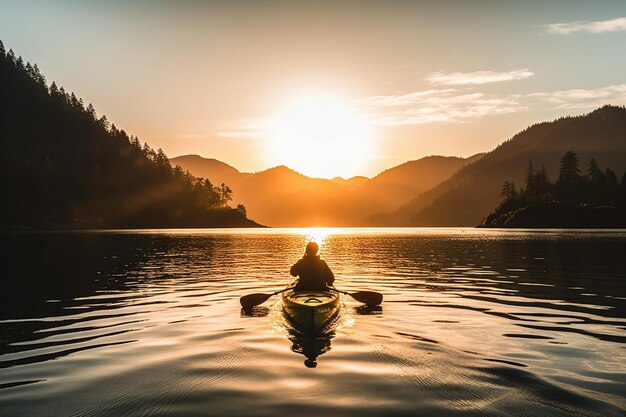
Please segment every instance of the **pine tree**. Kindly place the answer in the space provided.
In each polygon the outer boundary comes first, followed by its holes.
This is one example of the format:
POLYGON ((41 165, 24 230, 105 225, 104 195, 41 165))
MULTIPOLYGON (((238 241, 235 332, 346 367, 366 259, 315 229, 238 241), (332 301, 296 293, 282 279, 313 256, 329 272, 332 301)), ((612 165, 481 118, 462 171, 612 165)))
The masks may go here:
POLYGON ((33 71, 35 75, 35 79, 38 83, 39 84, 44 87, 47 87, 45 78, 42 74, 37 65, 38 64, 34 64, 33 67, 33 71))
POLYGON ((525 183, 526 187, 526 191, 527 193, 532 192, 528 190, 534 190, 534 170, 532 161, 529 161, 529 164, 526 172, 525 183))
POLYGON ((599 167, 598 163, 596 162, 595 158, 591 158, 588 165, 587 173, 589 180, 593 183, 597 184, 601 182, 602 172, 599 167))
POLYGON ((34 73, 33 68, 30 63, 31 62, 27 62, 25 67, 27 75, 33 79, 35 79, 35 77, 34 73))
POLYGON ((580 171, 578 167, 579 160, 577 154, 569 150, 563 157, 560 162, 560 172, 558 182, 560 185, 568 187, 573 187, 580 182, 580 171))
POLYGON ((144 142, 142 149, 143 154, 148 158, 151 153, 152 149, 150 147, 147 143, 148 142, 144 142))
POLYGON ((507 201, 513 198, 515 193, 515 187, 513 183, 506 180, 502 187, 500 195, 504 200, 505 201, 507 201))
POLYGON ((219 190, 220 194, 220 198, 223 206, 227 206, 228 202, 233 200, 232 199, 232 190, 227 186, 223 183, 222 183, 219 190))
POLYGON ((49 89, 51 97, 54 98, 58 97, 59 91, 57 86, 55 82, 53 81, 51 84, 49 89))
POLYGON ((535 183, 536 191, 538 199, 543 201, 549 199, 549 195, 551 191, 551 186, 550 181, 548 177, 545 165, 542 165, 540 169, 535 177, 535 183))
POLYGON ((77 110, 82 108, 77 98, 73 92, 72 92, 70 96, 70 102, 73 108, 77 109, 77 110))
POLYGON ((3 90, 0 111, 6 123, 1 127, 16 139, 3 141, 0 182, 4 193, 12 198, 0 199, 0 227, 38 227, 51 225, 61 227, 194 227, 244 224, 245 220, 241 212, 226 206, 232 197, 232 190, 225 185, 214 187, 210 182, 197 179, 180 168, 172 169, 163 150, 156 152, 146 144, 142 147, 138 139, 110 124, 105 116, 98 119, 93 105, 89 104, 85 110, 83 100, 52 82, 49 87, 36 64, 26 63, 11 50, 7 53, 0 40, 0 72, 3 84, 12 87, 3 90))
POLYGON ((97 117, 96 112, 92 104, 90 102, 87 107, 86 112, 90 117, 91 119, 95 121, 97 117))
POLYGON ((110 127, 110 123, 106 117, 106 115, 104 115, 98 120, 98 124, 106 130, 109 131, 110 127))
POLYGON ((580 192, 582 183, 582 179, 578 165, 579 160, 577 154, 569 150, 562 158, 560 162, 560 168, 559 177, 556 184, 556 192, 561 201, 569 203, 575 203, 581 197, 580 192))

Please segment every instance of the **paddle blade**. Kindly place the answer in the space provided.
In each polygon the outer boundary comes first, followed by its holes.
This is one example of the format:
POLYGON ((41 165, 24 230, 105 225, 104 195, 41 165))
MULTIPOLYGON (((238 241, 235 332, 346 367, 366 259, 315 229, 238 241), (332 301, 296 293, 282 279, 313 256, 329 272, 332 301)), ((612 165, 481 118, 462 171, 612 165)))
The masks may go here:
POLYGON ((255 294, 246 295, 240 298, 240 303, 243 309, 249 309, 253 307, 261 304, 269 299, 273 294, 254 293, 255 294))
POLYGON ((358 301, 368 305, 369 306, 373 306, 381 304, 383 300, 383 296, 381 293, 369 291, 357 291, 359 292, 349 293, 349 295, 358 301))

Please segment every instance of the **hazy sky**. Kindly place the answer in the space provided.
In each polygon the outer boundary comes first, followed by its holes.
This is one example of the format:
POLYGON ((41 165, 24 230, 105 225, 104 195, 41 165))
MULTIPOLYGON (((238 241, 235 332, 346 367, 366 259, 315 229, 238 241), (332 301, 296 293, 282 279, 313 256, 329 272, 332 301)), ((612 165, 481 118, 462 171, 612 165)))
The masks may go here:
POLYGON ((363 164, 352 171, 339 169, 326 175, 373 174, 407 160, 433 154, 466 156, 489 150, 529 124, 569 114, 581 114, 605 103, 626 105, 626 1, 380 1, 376 2, 182 1, 0 1, 0 39, 26 60, 37 63, 49 82, 53 80, 94 105, 99 114, 171 156, 192 153, 220 159, 244 171, 257 171, 279 163, 291 165, 289 157, 272 151, 266 121, 273 120, 301 98, 317 94, 331 96, 354 109, 367 123, 372 139, 363 164))

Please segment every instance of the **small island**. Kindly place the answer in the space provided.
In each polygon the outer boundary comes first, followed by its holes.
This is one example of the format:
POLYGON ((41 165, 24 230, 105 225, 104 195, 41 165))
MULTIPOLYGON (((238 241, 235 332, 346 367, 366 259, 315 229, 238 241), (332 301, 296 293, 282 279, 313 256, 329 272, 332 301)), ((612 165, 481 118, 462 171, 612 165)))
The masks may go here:
POLYGON ((518 190, 513 182, 507 181, 503 184, 501 194, 503 200, 499 206, 485 218, 478 227, 517 228, 626 228, 626 173, 619 182, 614 171, 608 167, 603 171, 594 157, 589 161, 586 173, 582 175, 579 168, 579 159, 576 153, 569 151, 561 158, 559 176, 555 183, 551 182, 544 166, 536 171, 531 161, 526 172, 525 187, 518 190))

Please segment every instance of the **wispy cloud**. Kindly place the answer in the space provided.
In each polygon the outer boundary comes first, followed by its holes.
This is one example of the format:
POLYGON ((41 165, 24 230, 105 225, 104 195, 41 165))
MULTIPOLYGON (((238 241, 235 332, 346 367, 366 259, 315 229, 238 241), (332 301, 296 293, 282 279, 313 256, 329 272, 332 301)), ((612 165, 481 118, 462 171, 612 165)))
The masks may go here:
POLYGON ((579 22, 559 23, 549 24, 545 26, 545 32, 551 34, 566 35, 578 32, 599 33, 626 31, 626 17, 622 17, 613 19, 601 21, 587 22, 579 22))
POLYGON ((429 90, 397 95, 372 97, 361 101, 358 104, 362 111, 368 115, 371 122, 375 124, 387 126, 410 125, 417 125, 436 122, 461 122, 490 115, 505 114, 525 110, 525 107, 518 102, 516 96, 502 97, 493 96, 478 92, 466 92, 455 89, 442 89, 438 90, 429 90))
MULTIPOLYGON (((408 126, 432 123, 465 123, 485 117, 523 112, 530 110, 548 111, 553 110, 566 110, 572 113, 579 111, 589 111, 607 104, 626 105, 626 83, 590 89, 574 89, 521 94, 488 93, 476 91, 476 87, 468 86, 424 90, 390 95, 379 95, 352 102, 353 106, 372 124, 382 126, 408 126)), ((271 119, 253 119, 231 129, 215 132, 218 137, 229 138, 263 140, 271 136, 271 119)))
POLYGON ((373 124, 385 126, 398 126, 419 125, 436 122, 461 123, 485 117, 526 111, 530 109, 583 111, 592 110, 607 104, 626 105, 626 83, 592 89, 575 89, 525 94, 487 94, 474 91, 470 88, 460 89, 435 89, 388 96, 375 96, 355 103, 373 124))
POLYGON ((545 92, 530 94, 526 97, 530 99, 537 99, 550 104, 559 109, 586 110, 594 109, 606 104, 611 104, 622 105, 626 104, 626 84, 619 84, 617 85, 607 86, 594 89, 574 89, 551 92, 545 92))
POLYGON ((435 72, 425 79, 433 84, 444 85, 478 85, 490 83, 508 81, 525 79, 534 75, 535 74, 527 69, 520 69, 506 72, 486 71, 480 71, 465 73, 458 72, 452 73, 435 72))
POLYGON ((233 129, 220 131, 215 132, 216 136, 225 138, 246 139, 262 139, 266 138, 268 133, 268 129, 264 127, 250 127, 240 126, 233 129))

